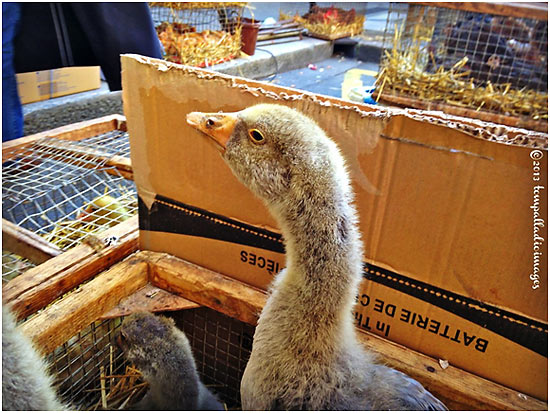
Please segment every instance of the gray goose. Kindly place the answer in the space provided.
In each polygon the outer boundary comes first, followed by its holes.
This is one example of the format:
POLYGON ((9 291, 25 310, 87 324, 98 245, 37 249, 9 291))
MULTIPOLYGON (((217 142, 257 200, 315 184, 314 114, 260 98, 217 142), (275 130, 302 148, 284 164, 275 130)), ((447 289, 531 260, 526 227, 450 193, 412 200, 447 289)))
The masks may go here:
POLYGON ((31 342, 16 326, 15 319, 8 305, 2 305, 2 410, 68 410, 69 406, 63 405, 59 400, 53 386, 53 378, 49 375, 47 366, 31 342))
POLYGON ((201 381, 196 370, 196 366, 188 339, 184 333, 176 327, 174 321, 170 318, 154 315, 148 312, 138 312, 127 317, 123 322, 117 341, 122 349, 127 360, 135 364, 142 373, 149 385, 149 391, 139 403, 132 408, 140 410, 224 410, 223 406, 201 381))
POLYGON ((241 382, 242 408, 247 410, 446 410, 445 406, 415 380, 398 371, 375 362, 375 357, 364 349, 357 339, 352 312, 362 273, 362 247, 349 177, 344 160, 337 146, 313 120, 297 111, 282 105, 260 104, 235 113, 189 113, 186 122, 213 139, 234 175, 257 196, 263 200, 281 228, 286 249, 286 268, 277 275, 271 285, 267 302, 260 316, 254 336, 252 351, 241 382))

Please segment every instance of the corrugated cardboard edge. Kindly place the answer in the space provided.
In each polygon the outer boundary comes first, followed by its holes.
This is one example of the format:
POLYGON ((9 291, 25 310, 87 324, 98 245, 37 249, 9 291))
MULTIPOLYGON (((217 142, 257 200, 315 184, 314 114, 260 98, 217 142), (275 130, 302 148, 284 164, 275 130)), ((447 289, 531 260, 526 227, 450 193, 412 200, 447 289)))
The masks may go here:
MULTIPOLYGON (((537 141, 547 143, 547 134, 490 124, 485 122, 445 115, 439 112, 429 112, 424 120, 422 111, 380 108, 367 105, 358 105, 353 103, 269 84, 246 80, 201 69, 197 69, 136 55, 124 55, 123 60, 123 67, 144 65, 148 68, 148 75, 160 74, 160 84, 176 82, 179 77, 197 81, 239 91, 244 95, 270 100, 297 106, 321 117, 330 109, 348 113, 330 126, 334 129, 342 130, 338 145, 361 145, 361 153, 367 153, 383 141, 401 141, 407 144, 424 146, 432 150, 443 151, 511 163, 515 166, 525 167, 525 159, 531 158, 514 156, 519 152, 529 152, 529 146, 508 142, 508 136, 512 136, 513 140, 521 136, 536 137, 537 141), (357 125, 361 123, 361 137, 350 134, 349 129, 357 125), (467 126, 457 126, 461 119, 465 119, 467 126), (424 129, 431 129, 431 133, 424 133, 424 129), (421 126, 438 126, 434 128, 425 128, 421 126), (488 131, 478 129, 488 127, 488 131), (509 156, 509 152, 513 152, 513 156, 509 156), (472 133, 464 132, 471 129, 472 133)), ((355 180, 367 193, 378 194, 378 187, 369 183, 365 174, 359 170, 359 162, 352 156, 347 160, 350 172, 354 173, 355 180)), ((137 182, 139 191, 145 195, 142 199, 149 210, 156 194, 147 181, 147 174, 142 174, 142 182, 137 182)), ((414 274, 409 270, 392 266, 385 260, 373 260, 372 263, 413 278, 414 274)), ((264 223, 258 223, 230 213, 224 213, 225 216, 253 225, 269 229, 264 223)), ((510 309, 501 302, 489 302, 505 309, 510 309)), ((219 212, 207 205, 199 205, 207 210, 219 212)), ((370 251, 375 251, 376 245, 370 241, 370 251)), ((160 195, 171 197, 166 192, 160 195)), ((532 316, 520 311, 521 315, 532 316)), ((216 110, 216 102, 211 107, 216 110)), ((377 239, 377 234, 370 239, 377 239)))
POLYGON ((269 84, 223 74, 204 69, 198 69, 161 60, 133 54, 126 54, 121 56, 134 59, 143 64, 152 65, 162 72, 173 70, 179 70, 192 73, 199 78, 208 79, 215 79, 229 82, 234 87, 245 90, 254 95, 259 95, 276 100, 294 101, 301 100, 325 107, 333 106, 339 108, 356 112, 362 117, 372 117, 383 120, 383 125, 387 125, 391 118, 400 115, 421 122, 425 122, 458 130, 472 137, 498 143, 536 149, 548 149, 548 134, 486 122, 479 120, 450 115, 437 111, 421 111, 413 109, 388 108, 351 103, 347 101, 335 98, 321 96, 296 89, 276 86, 280 89, 285 89, 289 92, 276 92, 269 89, 269 84))

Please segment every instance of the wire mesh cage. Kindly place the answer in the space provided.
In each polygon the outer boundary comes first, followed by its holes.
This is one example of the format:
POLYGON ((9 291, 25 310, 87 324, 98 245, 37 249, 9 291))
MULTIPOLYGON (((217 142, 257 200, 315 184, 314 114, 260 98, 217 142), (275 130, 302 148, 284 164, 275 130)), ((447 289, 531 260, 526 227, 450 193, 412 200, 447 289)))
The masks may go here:
POLYGON ((365 20, 366 3, 348 3, 334 2, 332 3, 321 3, 322 5, 307 3, 281 3, 280 18, 284 20, 293 19, 299 23, 306 29, 311 36, 329 40, 334 40, 340 38, 347 37, 362 33, 365 20))
POLYGON ((6 250, 2 250, 2 284, 6 283, 13 279, 24 272, 31 268, 35 267, 36 265, 23 257, 6 250))
POLYGON ((158 36, 163 46, 165 59, 172 62, 201 67, 205 67, 220 63, 237 57, 241 48, 241 19, 245 3, 241 2, 228 2, 224 3, 210 2, 159 2, 150 4, 151 12, 158 36))
POLYGON ((548 103, 548 20, 538 20, 521 17, 512 17, 446 8, 391 2, 384 37, 384 52, 377 81, 378 98, 424 109, 428 103, 440 103, 468 110, 464 115, 475 116, 475 112, 485 112, 515 117, 521 117, 547 124, 541 130, 547 129, 548 103), (412 99, 399 101, 400 97, 412 99))
MULTIPOLYGON (((107 320, 99 320, 80 332, 50 354, 47 359, 50 365, 50 372, 54 377, 57 390, 61 399, 76 408, 90 410, 131 408, 145 393, 147 384, 142 379, 140 373, 126 362, 122 353, 115 343, 115 339, 124 318, 116 318, 107 320)), ((190 342, 199 374, 204 382, 230 410, 240 408, 240 381, 250 354, 254 327, 207 308, 203 307, 167 313, 163 314, 176 320, 176 325, 185 332, 190 342)))
MULTIPOLYGON (((92 242, 94 235, 127 219, 137 213, 137 201, 135 185, 133 181, 122 176, 116 167, 109 165, 110 160, 117 156, 126 158, 129 154, 129 144, 127 131, 115 130, 110 132, 77 141, 69 141, 46 137, 24 147, 16 147, 11 153, 3 154, 8 160, 2 164, 2 217, 18 226, 41 236, 61 250, 65 251, 81 242, 92 242)), ((23 271, 27 266, 26 261, 6 251, 3 255, 2 269, 3 281, 7 281, 23 271)))

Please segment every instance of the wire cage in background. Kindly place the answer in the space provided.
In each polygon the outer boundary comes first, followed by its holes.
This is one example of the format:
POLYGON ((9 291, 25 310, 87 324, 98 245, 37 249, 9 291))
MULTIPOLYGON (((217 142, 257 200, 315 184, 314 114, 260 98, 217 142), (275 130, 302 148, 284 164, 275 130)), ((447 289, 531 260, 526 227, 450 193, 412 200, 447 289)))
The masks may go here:
POLYGON ((368 3, 351 3, 329 2, 327 3, 321 3, 310 6, 310 3, 281 3, 280 14, 280 19, 285 20, 292 19, 308 30, 310 36, 328 40, 333 40, 363 33, 365 18, 364 14, 368 3))
MULTIPOLYGON (((129 158, 129 140, 127 131, 115 130, 78 141, 72 141, 46 137, 22 148, 18 147, 4 154, 2 181, 2 217, 21 228, 40 236, 61 251, 65 251, 82 242, 102 247, 96 243, 93 236, 137 214, 137 196, 134 182, 122 175, 118 169, 110 164, 112 158, 129 158)), ((30 261, 3 249, 2 258, 2 279, 5 283, 35 265, 30 261)))
POLYGON ((515 126, 524 126, 543 131, 547 131, 548 105, 548 21, 522 17, 514 17, 448 8, 402 3, 391 3, 384 35, 384 49, 377 81, 377 97, 383 101, 424 109, 438 109, 452 113, 515 126))
MULTIPOLYGON (((55 350, 47 357, 59 396, 62 400, 78 409, 92 410, 103 409, 128 409, 142 398, 147 389, 147 385, 143 380, 140 372, 126 362, 122 353, 115 343, 116 336, 122 323, 123 317, 99 320, 87 327, 55 350)), ((199 375, 203 381, 229 409, 238 409, 240 405, 240 382, 251 350, 254 327, 205 307, 164 313, 176 321, 176 325, 185 332, 190 342, 199 375)))
POLYGON ((157 33, 164 49, 164 55, 165 59, 172 62, 201 67, 207 67, 238 57, 241 47, 241 19, 246 2, 156 2, 149 3, 152 16, 157 33))

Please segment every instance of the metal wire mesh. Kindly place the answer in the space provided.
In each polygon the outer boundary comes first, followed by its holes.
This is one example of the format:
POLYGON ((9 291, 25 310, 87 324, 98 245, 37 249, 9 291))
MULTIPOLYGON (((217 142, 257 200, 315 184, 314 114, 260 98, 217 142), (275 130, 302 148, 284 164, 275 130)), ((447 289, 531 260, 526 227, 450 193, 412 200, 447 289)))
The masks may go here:
POLYGON ((241 19, 244 3, 189 3, 165 2, 163 3, 150 3, 151 14, 160 40, 163 46, 165 59, 173 62, 202 67, 208 66, 232 59, 237 56, 241 47, 241 19))
MULTIPOLYGON (((100 399, 100 374, 101 368, 107 375, 119 374, 123 371, 126 363, 121 352, 113 342, 123 319, 104 320, 94 323, 73 337, 49 355, 47 360, 50 364, 50 372, 55 378, 55 386, 62 401, 79 409, 87 409, 97 404, 100 399)), ((110 382, 108 380, 106 391, 110 390, 109 386, 110 382)))
MULTIPOLYGON (((164 314, 175 319, 176 325, 185 332, 190 341, 199 374, 204 383, 216 393, 220 400, 231 409, 240 408, 240 381, 250 354, 254 330, 251 326, 207 308, 198 308, 168 313, 164 314)), ((64 401, 79 409, 89 409, 97 406, 101 396, 100 372, 102 368, 106 375, 121 374, 127 365, 120 350, 114 343, 116 335, 122 322, 122 318, 95 322, 51 353, 48 358, 51 366, 50 370, 56 379, 58 393, 64 401)), ((112 384, 107 379, 105 392, 109 392, 112 384)))
POLYGON ((2 250, 2 284, 6 283, 36 265, 22 257, 5 250, 2 250))
POLYGON ((384 37, 384 47, 386 51, 381 63, 381 74, 378 84, 386 94, 408 96, 428 100, 436 100, 453 105, 517 116, 527 115, 535 119, 547 119, 548 61, 548 21, 517 18, 443 8, 391 2, 384 37), (452 81, 444 81, 447 75, 452 81))
MULTIPOLYGON (((137 213, 137 202, 135 184, 121 175, 115 167, 106 165, 115 156, 128 156, 129 151, 128 133, 117 130, 78 141, 66 141, 53 138, 44 138, 23 149, 16 149, 6 157, 11 159, 3 164, 2 183, 2 217, 41 236, 61 249, 66 250, 84 240, 91 235, 124 221, 137 213)), ((3 264, 3 271, 10 270, 3 264)))
POLYGON ((241 406, 240 395, 240 382, 250 355, 254 331, 254 327, 212 310, 204 307, 175 313, 174 317, 177 326, 185 332, 191 344, 199 373, 204 383, 212 388, 219 397, 226 403, 229 408, 237 408, 241 406))

